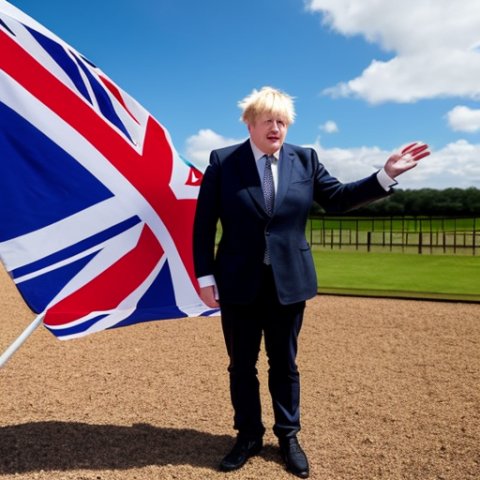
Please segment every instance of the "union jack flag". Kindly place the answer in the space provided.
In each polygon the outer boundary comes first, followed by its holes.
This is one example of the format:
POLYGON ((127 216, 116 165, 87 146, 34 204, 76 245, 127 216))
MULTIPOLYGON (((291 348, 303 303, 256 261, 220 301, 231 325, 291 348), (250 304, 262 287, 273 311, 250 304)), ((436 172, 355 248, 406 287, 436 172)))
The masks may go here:
POLYGON ((0 258, 29 307, 35 312, 45 314, 43 324, 56 336, 64 339, 145 321, 212 314, 198 296, 193 268, 191 241, 194 210, 202 173, 177 153, 165 128, 91 62, 44 27, 4 0, 0 1, 0 258))

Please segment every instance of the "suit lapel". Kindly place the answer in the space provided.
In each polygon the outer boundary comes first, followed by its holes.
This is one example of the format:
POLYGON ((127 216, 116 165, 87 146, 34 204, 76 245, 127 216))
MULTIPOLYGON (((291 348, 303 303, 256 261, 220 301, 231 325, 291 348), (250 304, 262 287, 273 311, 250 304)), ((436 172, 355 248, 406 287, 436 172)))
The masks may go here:
POLYGON ((264 198, 257 167, 253 153, 248 139, 247 141, 243 143, 237 152, 237 157, 236 161, 237 165, 237 169, 242 179, 244 184, 253 200, 258 206, 262 212, 266 215, 264 198))
POLYGON ((284 144, 280 152, 280 155, 278 167, 278 183, 276 195, 275 199, 274 214, 279 209, 282 202, 285 197, 290 181, 291 173, 295 157, 295 153, 286 145, 284 144))

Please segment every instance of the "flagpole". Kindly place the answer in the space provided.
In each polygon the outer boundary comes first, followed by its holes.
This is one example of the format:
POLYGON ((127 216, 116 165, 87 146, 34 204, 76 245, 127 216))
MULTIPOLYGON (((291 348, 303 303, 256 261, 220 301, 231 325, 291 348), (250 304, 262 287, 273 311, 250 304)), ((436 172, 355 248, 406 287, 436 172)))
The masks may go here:
POLYGON ((45 312, 40 313, 24 331, 0 357, 0 368, 2 368, 10 358, 21 346, 40 324, 42 323, 45 312))

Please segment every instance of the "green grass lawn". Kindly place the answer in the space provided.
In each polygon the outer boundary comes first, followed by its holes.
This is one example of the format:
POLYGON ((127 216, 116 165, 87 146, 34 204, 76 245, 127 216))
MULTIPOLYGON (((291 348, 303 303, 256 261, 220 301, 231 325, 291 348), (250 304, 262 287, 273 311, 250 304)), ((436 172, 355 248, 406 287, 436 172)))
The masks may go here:
POLYGON ((472 301, 480 301, 480 256, 428 255, 384 253, 373 253, 338 251, 314 250, 314 254, 320 293, 330 293, 419 298, 472 301))

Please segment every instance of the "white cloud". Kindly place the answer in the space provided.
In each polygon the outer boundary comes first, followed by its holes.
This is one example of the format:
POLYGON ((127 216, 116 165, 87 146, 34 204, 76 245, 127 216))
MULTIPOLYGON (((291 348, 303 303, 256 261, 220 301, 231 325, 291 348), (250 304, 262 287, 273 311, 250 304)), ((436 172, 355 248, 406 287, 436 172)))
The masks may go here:
POLYGON ((339 130, 337 124, 333 121, 329 120, 322 125, 320 127, 321 130, 326 132, 327 133, 337 133, 339 130))
POLYGON ((389 61, 374 61, 356 78, 348 80, 326 90, 328 94, 335 96, 358 96, 373 104, 388 101, 411 102, 424 98, 451 96, 461 96, 476 99, 480 98, 480 84, 477 80, 480 76, 480 9, 477 0, 463 0, 459 3, 448 0, 403 0, 399 2, 383 0, 306 0, 307 9, 322 14, 324 24, 329 26, 335 31, 346 36, 361 35, 369 42, 378 44, 381 48, 394 54, 389 61))
POLYGON ((186 156, 199 170, 204 171, 209 161, 210 152, 215 149, 241 142, 245 139, 235 139, 224 137, 210 129, 201 129, 198 133, 189 137, 186 141, 186 146, 185 150, 186 156))
POLYGON ((480 109, 471 109, 465 106, 457 106, 447 113, 447 120, 450 127, 455 131, 471 132, 475 132, 480 130, 480 109))

